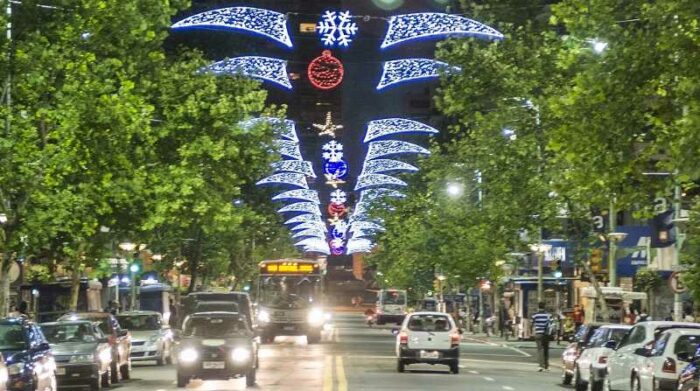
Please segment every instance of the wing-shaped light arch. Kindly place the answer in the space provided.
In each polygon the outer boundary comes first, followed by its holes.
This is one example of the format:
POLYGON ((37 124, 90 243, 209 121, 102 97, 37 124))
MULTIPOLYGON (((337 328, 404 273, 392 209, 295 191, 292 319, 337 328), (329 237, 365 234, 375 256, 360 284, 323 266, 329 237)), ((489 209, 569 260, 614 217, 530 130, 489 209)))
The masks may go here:
POLYGON ((299 224, 291 228, 290 229, 290 230, 295 231, 318 228, 319 229, 325 230, 326 228, 325 224, 319 221, 320 222, 308 222, 299 224))
POLYGON ((275 172, 289 172, 300 173, 313 178, 317 178, 313 168, 311 162, 298 160, 284 160, 276 162, 271 165, 275 172))
POLYGON ((273 142, 277 151, 281 156, 289 158, 295 160, 303 160, 299 147, 299 143, 287 140, 274 140, 273 142))
POLYGON ((397 171, 404 171, 413 172, 418 171, 418 168, 410 164, 401 161, 388 159, 375 159, 366 161, 363 166, 362 174, 370 174, 383 173, 397 171))
POLYGON ((322 224, 324 223, 320 220, 320 216, 313 214, 301 214, 296 216, 295 216, 284 222, 285 225, 304 223, 318 223, 322 224))
POLYGON ((371 187, 394 186, 407 186, 407 183, 397 178, 392 177, 387 175, 379 174, 369 174, 367 175, 363 175, 358 178, 355 188, 356 191, 371 187))
POLYGON ((356 253, 365 252, 369 252, 373 249, 374 245, 372 241, 368 239, 362 238, 351 238, 348 242, 346 248, 346 254, 350 255, 356 253))
POLYGON ((417 121, 400 118, 386 118, 388 119, 375 120, 369 122, 364 141, 366 143, 378 138, 399 133, 423 133, 436 134, 440 132, 437 129, 417 121))
POLYGON ((296 186, 305 189, 309 189, 305 174, 291 173, 277 173, 269 176, 257 182, 256 185, 268 185, 278 184, 282 185, 284 184, 296 186))
POLYGON ((441 73, 449 73, 460 72, 462 68, 451 66, 446 63, 432 59, 420 58, 410 58, 388 61, 384 63, 382 75, 376 89, 381 90, 390 86, 405 82, 438 78, 441 73))
POLYGON ((316 215, 320 217, 321 213, 317 204, 310 202, 298 202, 286 206, 278 210, 278 213, 302 213, 316 215))
POLYGON ((376 141, 369 143, 369 146, 365 161, 372 160, 381 157, 391 155, 412 153, 429 155, 430 151, 415 144, 402 141, 390 140, 385 141, 376 141))
POLYGON ((458 15, 439 13, 414 13, 410 14, 392 16, 389 20, 389 27, 382 44, 380 48, 385 48, 412 40, 432 38, 439 38, 451 36, 473 36, 479 38, 494 39, 499 40, 504 38, 503 34, 493 28, 465 17, 458 15))
POLYGON ((277 201, 295 199, 297 200, 313 202, 320 205, 320 200, 317 191, 313 190, 297 189, 293 190, 286 191, 277 195, 272 198, 273 201, 277 201))
POLYGON ((371 203, 377 199, 386 197, 393 198, 405 198, 406 196, 405 194, 393 189, 381 188, 371 188, 362 191, 359 198, 360 202, 367 202, 371 203))
POLYGON ((246 56, 242 57, 231 58, 216 62, 205 68, 205 70, 221 75, 240 75, 273 83, 287 89, 293 89, 287 71, 287 61, 280 59, 256 56, 246 56))
POLYGON ((265 37, 273 40, 289 48, 293 47, 287 27, 287 20, 286 15, 269 10, 249 7, 229 7, 206 11, 186 18, 172 25, 172 29, 203 28, 217 28, 235 30, 247 32, 265 37))

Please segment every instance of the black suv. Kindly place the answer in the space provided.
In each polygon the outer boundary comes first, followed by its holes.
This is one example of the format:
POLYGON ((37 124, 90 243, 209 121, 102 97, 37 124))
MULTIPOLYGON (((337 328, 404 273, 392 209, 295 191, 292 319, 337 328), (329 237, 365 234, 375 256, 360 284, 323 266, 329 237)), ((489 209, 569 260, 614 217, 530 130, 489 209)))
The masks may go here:
POLYGON ((50 346, 39 327, 24 316, 0 319, 0 351, 5 358, 9 376, 6 389, 13 391, 56 390, 55 365, 50 346))
POLYGON ((256 381, 256 372, 258 365, 258 342, 245 316, 230 312, 204 312, 190 315, 184 320, 182 333, 176 338, 177 344, 176 350, 177 364, 177 387, 185 387, 191 378, 196 378, 207 380, 226 380, 245 376, 247 386, 253 386, 256 381))

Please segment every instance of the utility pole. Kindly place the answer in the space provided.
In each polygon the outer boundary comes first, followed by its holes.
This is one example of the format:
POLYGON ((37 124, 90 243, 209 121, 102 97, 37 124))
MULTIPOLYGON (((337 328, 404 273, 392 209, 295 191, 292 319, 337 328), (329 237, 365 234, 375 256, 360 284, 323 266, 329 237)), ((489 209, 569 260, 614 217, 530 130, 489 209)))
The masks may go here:
MULTIPOLYGON (((617 243, 609 234, 608 239, 609 248, 608 257, 609 281, 609 286, 612 287, 616 286, 617 279, 616 270, 616 261, 617 243)), ((610 200, 609 219, 609 232, 612 233, 616 231, 616 217, 615 204, 614 200, 610 200)))
MULTIPOLYGON (((678 225, 681 219, 681 187, 677 178, 678 176, 677 170, 674 174, 674 190, 673 213, 673 220, 675 224, 678 225)), ((672 267, 677 268, 680 264, 680 253, 685 237, 683 233, 681 233, 679 227, 676 226, 676 239, 674 243, 673 263, 672 267)), ((681 293, 674 292, 674 298, 673 315, 675 321, 682 321, 683 315, 683 305, 681 293)))

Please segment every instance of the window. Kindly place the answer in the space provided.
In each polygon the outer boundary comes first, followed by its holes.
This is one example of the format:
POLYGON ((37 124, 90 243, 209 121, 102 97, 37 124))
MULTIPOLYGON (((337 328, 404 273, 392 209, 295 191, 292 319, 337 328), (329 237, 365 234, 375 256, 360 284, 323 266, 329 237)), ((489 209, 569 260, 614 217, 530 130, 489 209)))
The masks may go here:
POLYGON ((400 291, 386 291, 382 293, 381 301, 386 305, 406 305, 406 296, 404 292, 400 291))
POLYGON ((450 331, 452 327, 448 317, 443 315, 413 315, 409 320, 407 328, 412 331, 435 332, 445 332, 450 331))
POLYGON ((668 334, 664 334, 654 343, 653 348, 651 354, 654 356, 661 356, 663 353, 670 337, 670 334, 666 333, 668 334))
POLYGON ((700 335, 684 335, 679 337, 675 344, 674 349, 674 354, 677 355, 681 353, 687 354, 688 356, 693 357, 698 348, 698 346, 700 343, 700 335))
POLYGON ((155 315, 130 315, 118 316, 118 320, 121 327, 125 328, 132 331, 147 331, 160 330, 162 326, 161 316, 153 314, 155 315))
POLYGON ((244 318, 240 317, 236 318, 232 317, 215 317, 199 317, 189 318, 184 326, 183 334, 187 336, 191 336, 207 338, 224 338, 244 335, 248 332, 248 328, 244 318))
POLYGON ((94 333, 92 326, 88 323, 68 324, 62 324, 47 325, 43 325, 42 328, 49 343, 53 344, 64 343, 85 343, 96 342, 98 338, 94 333))
POLYGON ((26 340, 22 325, 18 324, 4 324, 0 326, 0 350, 24 350, 27 346, 27 340, 26 340))
POLYGON ((643 325, 639 325, 641 326, 636 326, 624 337, 620 343, 619 347, 627 346, 633 344, 643 343, 646 337, 646 331, 643 325))

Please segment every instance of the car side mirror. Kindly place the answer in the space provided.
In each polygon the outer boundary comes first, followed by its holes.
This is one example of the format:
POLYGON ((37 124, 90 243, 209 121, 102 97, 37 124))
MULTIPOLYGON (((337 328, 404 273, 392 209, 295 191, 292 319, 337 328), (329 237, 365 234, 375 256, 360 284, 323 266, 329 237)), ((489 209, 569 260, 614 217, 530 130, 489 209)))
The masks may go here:
POLYGON ((119 337, 124 337, 128 336, 129 332, 129 331, 125 329, 121 329, 118 334, 119 337))
POLYGON ((399 334, 399 329, 397 328, 393 328, 391 331, 392 335, 396 336, 397 335, 399 334))
POLYGON ((617 343, 617 342, 613 340, 610 340, 606 342, 605 345, 606 348, 615 350, 617 343))
POLYGON ((634 354, 646 357, 649 356, 650 351, 647 349, 643 347, 641 348, 637 348, 634 352, 634 354))
POLYGON ((694 356, 694 355, 688 352, 679 352, 677 355, 678 360, 686 362, 690 362, 693 360, 694 356))

